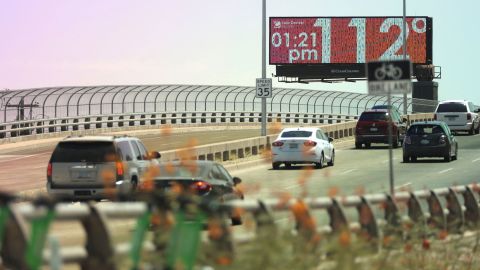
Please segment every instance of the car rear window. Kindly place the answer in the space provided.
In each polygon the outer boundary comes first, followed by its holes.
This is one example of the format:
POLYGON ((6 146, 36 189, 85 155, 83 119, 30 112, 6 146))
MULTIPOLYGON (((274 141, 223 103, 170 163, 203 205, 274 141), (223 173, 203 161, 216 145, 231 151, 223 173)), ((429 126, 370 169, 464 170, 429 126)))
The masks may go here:
POLYGON ((410 127, 407 133, 410 135, 420 135, 439 134, 445 134, 441 126, 437 125, 414 125, 410 127))
POLYGON ((184 177, 188 178, 195 177, 202 177, 206 175, 207 167, 205 166, 200 166, 195 162, 189 163, 191 162, 186 162, 183 165, 179 164, 163 163, 159 165, 159 173, 158 177, 184 177))
POLYGON ((115 148, 113 142, 100 142, 96 141, 92 142, 91 141, 87 142, 60 142, 55 149, 52 155, 51 162, 100 162, 113 161, 116 159, 116 155, 115 148))
POLYGON ((436 112, 467 112, 467 106, 466 108, 465 104, 459 103, 442 103, 444 104, 439 104, 439 105, 436 112))
POLYGON ((386 112, 365 112, 361 114, 359 121, 386 121, 388 120, 386 112))
POLYGON ((312 133, 311 131, 305 131, 297 130, 295 131, 287 131, 282 133, 281 137, 284 138, 301 137, 309 137, 313 134, 312 133))

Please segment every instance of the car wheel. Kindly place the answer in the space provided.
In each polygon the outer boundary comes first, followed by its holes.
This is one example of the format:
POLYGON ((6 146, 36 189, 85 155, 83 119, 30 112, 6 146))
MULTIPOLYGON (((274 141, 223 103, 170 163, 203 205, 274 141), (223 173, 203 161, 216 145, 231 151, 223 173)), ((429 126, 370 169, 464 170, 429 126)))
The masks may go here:
POLYGON ((355 148, 357 149, 361 149, 362 148, 362 144, 357 142, 355 142, 355 148))
POLYGON ((365 147, 368 148, 370 148, 371 147, 371 143, 365 143, 365 147))
POLYGON ((472 127, 468 132, 469 135, 473 135, 474 133, 474 126, 472 123, 472 127))
POLYGON ((397 133, 397 135, 394 142, 391 144, 393 144, 392 147, 394 148, 398 148, 399 144, 399 136, 397 133))
POLYGON ((335 152, 334 150, 332 153, 331 160, 326 164, 329 166, 334 166, 335 152))
POLYGON ((318 163, 315 163, 315 167, 318 169, 319 169, 323 168, 324 162, 324 156, 323 151, 320 158, 320 159, 318 163))
POLYGON ((480 134, 480 123, 477 127, 477 129, 475 129, 475 134, 480 134))
POLYGON ((403 163, 408 163, 410 158, 408 157, 410 156, 403 155, 403 163))
POLYGON ((455 154, 452 158, 452 160, 457 160, 458 158, 458 148, 456 148, 455 153, 455 154))
POLYGON ((278 170, 280 166, 280 163, 276 162, 272 163, 272 166, 273 170, 278 170))
POLYGON ((290 169, 291 167, 291 163, 286 163, 284 164, 287 169, 290 169))
POLYGON ((446 162, 450 162, 452 158, 451 159, 450 150, 444 157, 444 161, 446 162))
POLYGON ((417 162, 417 157, 416 156, 412 156, 411 159, 412 162, 417 162))

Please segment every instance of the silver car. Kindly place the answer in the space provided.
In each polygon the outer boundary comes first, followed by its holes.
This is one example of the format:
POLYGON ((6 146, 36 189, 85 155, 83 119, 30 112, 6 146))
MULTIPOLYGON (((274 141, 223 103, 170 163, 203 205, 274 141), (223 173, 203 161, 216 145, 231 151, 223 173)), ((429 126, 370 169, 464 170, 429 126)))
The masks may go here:
POLYGON ((142 179, 145 172, 151 165, 157 165, 160 155, 157 151, 149 153, 143 144, 138 138, 126 136, 81 136, 77 137, 68 137, 59 142, 52 154, 47 169, 47 192, 65 199, 74 200, 101 199, 107 197, 106 191, 133 190, 142 179))
POLYGON ((435 111, 434 118, 436 120, 445 122, 452 131, 463 131, 468 132, 469 135, 478 134, 480 133, 480 125, 479 123, 480 119, 477 113, 480 112, 475 107, 472 102, 461 100, 452 100, 450 101, 444 101, 439 103, 435 111))

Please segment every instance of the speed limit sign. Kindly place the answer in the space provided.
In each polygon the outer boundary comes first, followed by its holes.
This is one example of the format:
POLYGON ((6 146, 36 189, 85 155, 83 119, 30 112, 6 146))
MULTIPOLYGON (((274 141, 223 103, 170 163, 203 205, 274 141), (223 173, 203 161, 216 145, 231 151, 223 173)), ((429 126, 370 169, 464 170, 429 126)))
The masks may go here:
POLYGON ((272 96, 272 79, 270 78, 257 78, 256 81, 256 97, 259 98, 271 98, 272 96))

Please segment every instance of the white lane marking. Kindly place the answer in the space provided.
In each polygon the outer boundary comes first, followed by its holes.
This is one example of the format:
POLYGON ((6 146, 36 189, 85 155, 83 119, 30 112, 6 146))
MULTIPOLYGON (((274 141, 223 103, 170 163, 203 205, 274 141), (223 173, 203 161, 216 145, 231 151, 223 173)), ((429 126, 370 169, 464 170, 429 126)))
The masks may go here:
POLYGON ((410 186, 413 184, 410 182, 408 182, 404 184, 399 186, 395 186, 395 190, 402 189, 410 186))
POLYGON ((28 155, 24 155, 17 158, 6 160, 4 160, 0 161, 0 163, 7 162, 9 162, 17 160, 31 157, 36 156, 42 155, 45 154, 49 154, 52 152, 45 152, 36 154, 28 155))
POLYGON ((342 175, 350 173, 357 170, 358 169, 349 169, 351 170, 344 171, 341 173, 342 175))
POLYGON ((273 222, 277 223, 283 222, 286 221, 287 221, 291 218, 286 217, 288 218, 283 218, 277 219, 273 222))
POLYGON ((446 169, 439 172, 439 174, 442 174, 447 172, 453 170, 453 168, 448 168, 450 169, 446 169))
POLYGON ((285 189, 292 189, 296 188, 300 186, 299 184, 294 184, 296 185, 292 185, 285 187, 283 188, 285 189))
POLYGON ((478 158, 473 160, 472 159, 472 163, 480 161, 480 158, 478 158))

